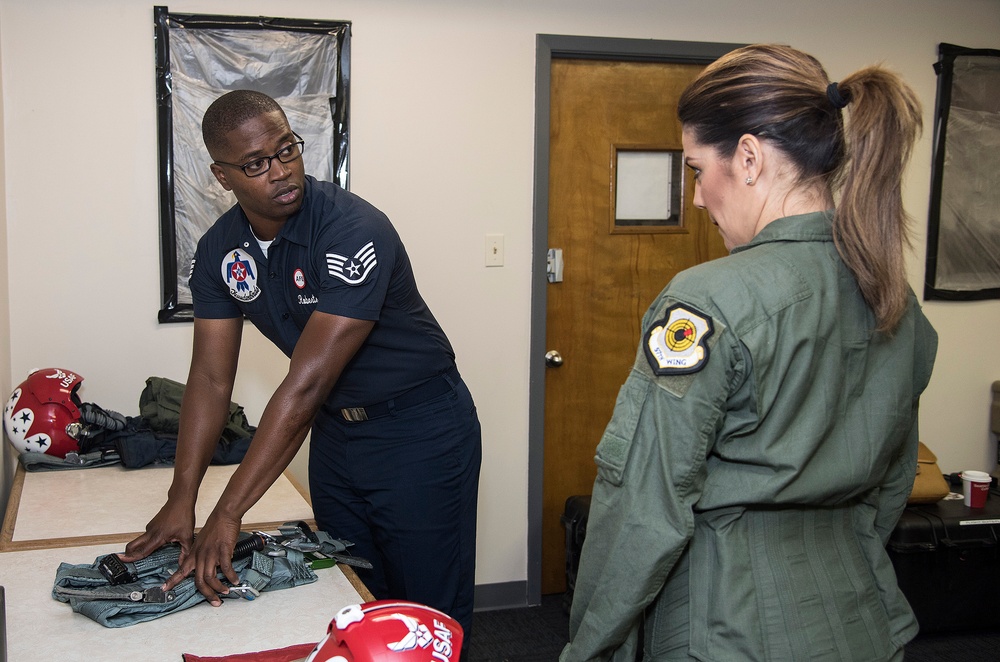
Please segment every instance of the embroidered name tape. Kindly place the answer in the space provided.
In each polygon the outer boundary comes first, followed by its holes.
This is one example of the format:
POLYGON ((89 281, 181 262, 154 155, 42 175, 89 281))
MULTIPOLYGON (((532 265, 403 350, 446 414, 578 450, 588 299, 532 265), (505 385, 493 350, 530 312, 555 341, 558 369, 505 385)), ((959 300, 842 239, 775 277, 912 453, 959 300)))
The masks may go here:
POLYGON ((645 336, 643 345, 647 359, 654 373, 660 376, 687 374, 697 372, 703 368, 709 357, 709 351, 706 342, 714 330, 711 318, 697 310, 680 304, 674 304, 665 311, 664 318, 654 325, 645 336))

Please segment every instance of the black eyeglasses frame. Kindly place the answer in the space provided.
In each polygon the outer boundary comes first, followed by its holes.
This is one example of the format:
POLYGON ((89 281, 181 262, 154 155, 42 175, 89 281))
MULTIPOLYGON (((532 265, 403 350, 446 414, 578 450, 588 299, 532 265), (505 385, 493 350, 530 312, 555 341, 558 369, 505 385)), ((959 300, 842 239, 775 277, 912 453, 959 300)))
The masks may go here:
POLYGON ((238 164, 219 161, 212 161, 216 164, 240 168, 248 178, 252 178, 260 176, 269 171, 271 167, 272 160, 276 159, 283 163, 289 163, 301 158, 304 152, 304 139, 293 131, 292 134, 297 140, 284 147, 276 153, 270 156, 256 157, 249 162, 244 164, 238 164), (255 174, 251 174, 247 172, 247 168, 261 161, 266 161, 266 167, 255 174), (279 155, 294 146, 298 146, 297 152, 290 158, 284 159, 279 155))

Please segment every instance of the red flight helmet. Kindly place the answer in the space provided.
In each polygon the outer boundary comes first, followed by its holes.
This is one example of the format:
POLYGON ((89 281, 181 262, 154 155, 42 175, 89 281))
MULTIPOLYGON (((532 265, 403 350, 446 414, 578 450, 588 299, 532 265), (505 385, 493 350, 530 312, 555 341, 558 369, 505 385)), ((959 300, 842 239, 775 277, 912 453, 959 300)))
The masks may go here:
POLYGON ((32 371, 26 380, 15 389, 8 400, 4 409, 3 423, 9 441, 20 453, 35 452, 65 458, 67 453, 80 451, 76 436, 82 427, 80 409, 81 403, 76 393, 84 378, 70 371, 57 368, 46 368, 32 371))
POLYGON ((329 625, 327 636, 316 645, 306 662, 457 662, 461 654, 463 631, 458 622, 444 613, 417 603, 398 600, 380 600, 358 605, 350 605, 340 610, 329 625))

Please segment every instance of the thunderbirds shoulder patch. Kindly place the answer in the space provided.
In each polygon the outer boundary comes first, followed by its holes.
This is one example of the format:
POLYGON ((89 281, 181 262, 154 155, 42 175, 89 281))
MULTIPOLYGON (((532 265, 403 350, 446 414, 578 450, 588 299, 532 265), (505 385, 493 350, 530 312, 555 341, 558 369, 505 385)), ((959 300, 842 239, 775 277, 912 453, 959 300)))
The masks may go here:
POLYGON ((262 293, 257 284, 257 267, 253 258, 245 251, 236 250, 229 251, 224 257, 221 266, 221 275, 232 297, 241 302, 246 303, 254 300, 262 293))
POLYGON ((697 372, 703 368, 708 359, 709 349, 706 342, 714 330, 711 318, 697 310, 681 304, 674 304, 665 311, 663 319, 656 323, 644 337, 643 345, 647 359, 654 373, 659 376, 687 374, 697 372))

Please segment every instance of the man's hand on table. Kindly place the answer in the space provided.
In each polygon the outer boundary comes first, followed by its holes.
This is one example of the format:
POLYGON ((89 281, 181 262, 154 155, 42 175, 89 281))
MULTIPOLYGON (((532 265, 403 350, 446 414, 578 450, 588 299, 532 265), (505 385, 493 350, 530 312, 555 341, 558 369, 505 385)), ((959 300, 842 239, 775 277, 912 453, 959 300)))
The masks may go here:
POLYGON ((195 517, 193 507, 179 506, 168 501, 147 525, 145 532, 127 544, 124 553, 118 555, 123 562, 132 562, 147 557, 164 545, 175 542, 181 546, 180 560, 184 559, 190 549, 194 533, 194 525, 195 517))
POLYGON ((218 576, 219 571, 233 585, 239 584, 240 580, 232 565, 232 558, 242 522, 238 519, 229 519, 213 513, 208 519, 186 553, 182 553, 179 559, 179 569, 164 583, 163 590, 170 590, 193 572, 197 590, 214 606, 221 606, 220 594, 229 594, 229 588, 218 576))

